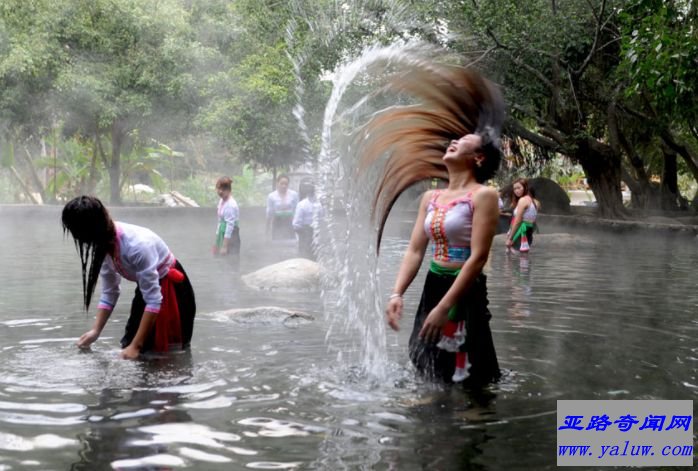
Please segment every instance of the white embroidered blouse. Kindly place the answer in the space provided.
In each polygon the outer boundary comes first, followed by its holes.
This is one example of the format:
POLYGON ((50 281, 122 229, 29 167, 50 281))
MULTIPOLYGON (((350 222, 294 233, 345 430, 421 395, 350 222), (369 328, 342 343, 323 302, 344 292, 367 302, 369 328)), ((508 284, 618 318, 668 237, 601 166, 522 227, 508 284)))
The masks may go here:
POLYGON ((319 201, 306 198, 297 204, 292 223, 295 230, 299 230, 305 227, 312 226, 314 221, 320 219, 324 216, 324 211, 322 206, 319 201))
POLYGON ((285 195, 281 196, 277 190, 270 193, 267 198, 267 205, 266 214, 267 218, 271 218, 278 214, 285 214, 289 216, 293 216, 296 207, 298 203, 298 194, 295 190, 288 189, 285 195))
POLYGON ((162 300, 161 290, 159 280, 166 275, 175 262, 175 258, 163 240, 149 229, 131 224, 116 222, 117 241, 115 257, 107 254, 101 268, 100 275, 102 290, 98 307, 102 309, 113 310, 120 295, 120 282, 122 277, 137 282, 146 304, 145 312, 159 313, 162 300))

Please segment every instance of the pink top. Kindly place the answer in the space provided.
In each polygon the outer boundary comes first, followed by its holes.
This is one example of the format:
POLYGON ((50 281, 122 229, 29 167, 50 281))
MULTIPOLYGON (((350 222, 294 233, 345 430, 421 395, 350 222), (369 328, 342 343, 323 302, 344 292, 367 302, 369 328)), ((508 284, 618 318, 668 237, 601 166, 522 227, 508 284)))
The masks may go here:
POLYGON ((472 230, 473 210, 472 191, 462 197, 445 204, 439 204, 437 201, 442 191, 436 190, 428 204, 424 224, 424 229, 427 236, 433 243, 433 257, 435 261, 450 262, 463 262, 469 257, 472 230))

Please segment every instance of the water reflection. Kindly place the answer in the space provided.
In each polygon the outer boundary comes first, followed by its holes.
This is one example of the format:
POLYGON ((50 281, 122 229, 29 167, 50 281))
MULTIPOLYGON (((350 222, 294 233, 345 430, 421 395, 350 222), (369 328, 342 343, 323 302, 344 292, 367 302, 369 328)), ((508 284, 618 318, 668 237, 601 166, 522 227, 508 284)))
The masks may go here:
MULTIPOLYGON (((408 329, 388 337, 386 373, 379 381, 357 363, 355 332, 338 332, 329 351, 324 340, 330 322, 323 319, 318 295, 263 293, 248 290, 236 276, 215 270, 208 252, 209 231, 182 234, 182 225, 208 227, 210 212, 169 214, 159 217, 137 210, 124 211, 122 220, 146 222, 168 241, 187 266, 201 304, 190 354, 135 362, 119 361, 117 343, 129 305, 118 306, 103 336, 89 353, 80 353, 73 343, 92 319, 80 308, 80 280, 72 245, 63 241, 58 228, 45 224, 59 213, 47 207, 37 220, 21 218, 0 226, 0 246, 16 248, 0 254, 0 403, 0 466, 22 469, 161 469, 181 466, 196 469, 479 469, 555 469, 555 412, 557 399, 682 399, 698 397, 698 323, 695 318, 698 296, 694 279, 698 256, 694 246, 680 241, 638 241, 604 235, 609 242, 578 250, 561 248, 539 249, 524 259, 494 250, 488 266, 493 335, 505 377, 480 397, 458 388, 443 389, 418 380, 406 356, 408 329), (276 305, 313 314, 316 320, 292 326, 228 321, 208 313, 262 305, 276 305), (38 240, 47 256, 45 271, 35 271, 33 251, 38 240), (25 240, 25 230, 35 235, 25 240)), ((389 287, 406 244, 405 236, 387 237, 379 262, 381 276, 389 287)), ((254 255, 242 256, 241 269, 245 273, 287 255, 263 252, 262 241, 254 255)), ((405 315, 410 318, 417 309, 419 291, 416 287, 405 294, 405 315)), ((256 243, 254 224, 245 226, 250 246, 256 243)))
MULTIPOLYGON (((184 411, 172 407, 180 402, 179 394, 160 391, 152 386, 174 374, 178 383, 190 380, 192 376, 192 361, 191 352, 184 352, 164 358, 152 358, 147 362, 138 362, 129 388, 108 388, 100 389, 86 411, 88 430, 78 435, 82 448, 78 455, 80 460, 71 466, 71 470, 92 470, 104 466, 104 456, 113 460, 112 467, 117 469, 148 465, 175 465, 172 460, 161 461, 152 459, 153 456, 164 454, 168 451, 166 445, 156 440, 138 440, 133 438, 133 429, 139 430, 152 424, 178 424, 192 422, 191 417, 184 411)), ((102 368, 109 368, 107 362, 98 360, 102 368)))
POLYGON ((509 275, 509 279, 511 284, 511 298, 510 305, 507 311, 510 317, 515 318, 526 318, 531 316, 530 301, 533 289, 531 281, 532 266, 531 255, 527 254, 513 253, 506 253, 504 272, 504 276, 509 275))

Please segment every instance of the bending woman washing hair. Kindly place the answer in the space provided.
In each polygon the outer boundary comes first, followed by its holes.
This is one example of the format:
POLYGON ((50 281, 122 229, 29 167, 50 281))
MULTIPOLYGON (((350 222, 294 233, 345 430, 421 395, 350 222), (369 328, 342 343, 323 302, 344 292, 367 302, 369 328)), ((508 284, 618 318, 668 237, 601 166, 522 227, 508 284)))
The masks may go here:
POLYGON ((93 327, 79 338, 77 345, 81 348, 87 348, 98 339, 114 308, 119 297, 121 277, 137 282, 137 286, 124 336, 121 341, 122 350, 121 357, 127 359, 137 359, 140 353, 151 350, 165 352, 171 347, 188 348, 191 339, 196 308, 193 288, 181 264, 176 260, 163 240, 150 230, 139 226, 113 221, 109 213, 100 200, 90 196, 79 196, 66 204, 62 213, 63 230, 71 234, 81 259, 84 305, 88 309, 99 276, 103 287, 93 327))
POLYGON ((389 84, 390 89, 415 94, 423 103, 416 106, 390 108, 372 118, 363 134, 362 164, 363 169, 389 151, 374 203, 374 214, 379 220, 378 245, 390 209, 402 191, 419 180, 437 178, 449 181, 446 189, 425 192, 420 202, 416 221, 386 309, 387 323, 397 331, 403 312, 403 295, 416 276, 430 241, 432 257, 409 343, 409 357, 418 370, 429 378, 449 382, 465 382, 474 387, 499 379, 500 372, 489 325, 491 315, 488 309, 486 278, 482 271, 490 250, 499 215, 497 191, 482 184, 495 174, 500 164, 499 133, 503 119, 502 98, 497 88, 475 72, 462 67, 431 65, 427 68, 400 75, 389 84))

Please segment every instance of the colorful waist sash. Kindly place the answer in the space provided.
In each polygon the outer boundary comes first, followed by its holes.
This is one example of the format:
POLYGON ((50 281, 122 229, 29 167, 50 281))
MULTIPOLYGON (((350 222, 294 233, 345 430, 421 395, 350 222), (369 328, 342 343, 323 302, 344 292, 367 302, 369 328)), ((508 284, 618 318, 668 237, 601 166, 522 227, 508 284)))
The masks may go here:
MULTIPOLYGON (((463 267, 445 267, 437 264, 435 260, 431 259, 429 271, 437 275, 444 276, 448 276, 457 277, 463 267)), ((455 304, 449 309, 448 314, 448 319, 452 321, 456 319, 458 306, 455 304)), ((468 257, 470 250, 468 247, 468 257)))
POLYGON ((437 248, 436 244, 432 244, 432 257, 440 261, 449 262, 465 262, 469 258, 471 251, 470 247, 462 246, 449 246, 445 251, 443 247, 437 248))

